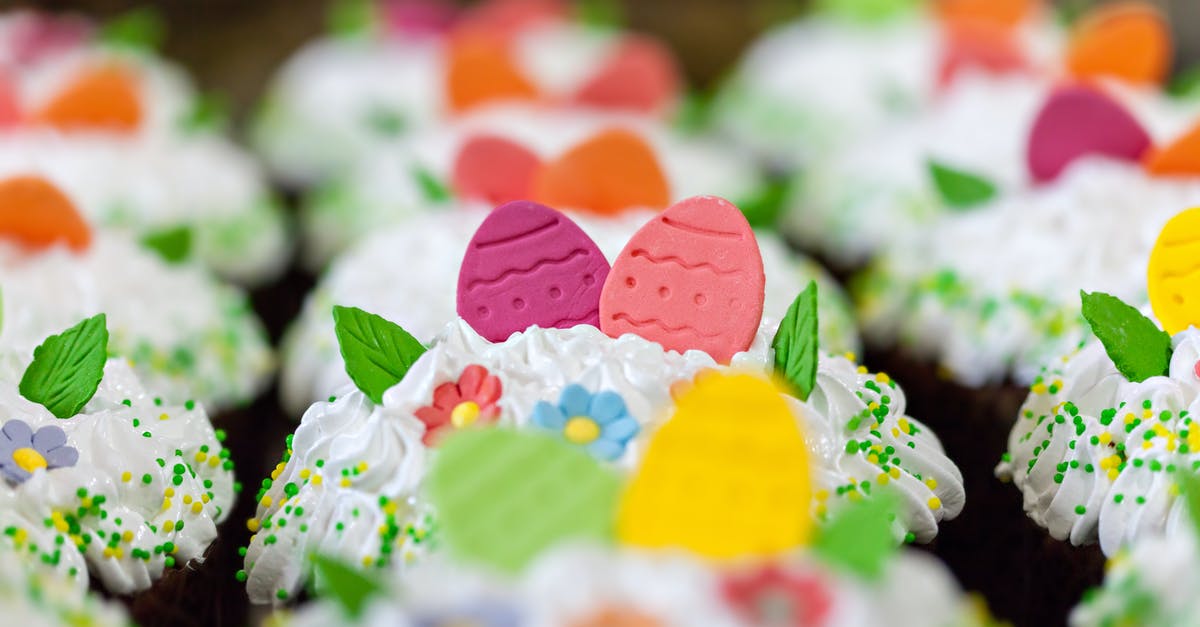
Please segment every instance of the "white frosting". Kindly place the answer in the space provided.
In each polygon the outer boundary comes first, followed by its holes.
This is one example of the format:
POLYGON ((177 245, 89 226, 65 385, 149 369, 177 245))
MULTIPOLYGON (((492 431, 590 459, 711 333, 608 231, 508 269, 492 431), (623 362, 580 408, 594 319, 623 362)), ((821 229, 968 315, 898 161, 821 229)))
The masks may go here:
POLYGON ((214 281, 208 273, 194 264, 169 265, 155 254, 118 233, 95 232, 89 249, 78 254, 61 247, 33 253, 10 244, 0 243, 0 291, 4 321, 0 327, 0 346, 30 360, 33 349, 46 338, 98 313, 107 314, 111 353, 128 358, 147 383, 166 399, 178 403, 192 399, 220 409, 250 400, 262 389, 275 363, 264 332, 241 291, 214 281))
MULTIPOLYGON (((890 241, 903 240, 906 233, 923 228, 945 211, 954 211, 945 206, 929 172, 929 161, 982 177, 994 184, 1002 197, 1031 187, 1025 152, 1036 116, 1052 90, 1055 81, 1047 77, 1028 75, 1000 77, 975 73, 961 76, 920 116, 869 136, 828 158, 814 162, 804 174, 785 218, 784 230, 847 265, 864 262, 890 241)), ((1170 141, 1187 130, 1197 109, 1164 99, 1157 91, 1107 83, 1105 89, 1126 106, 1159 143, 1170 141)))
MULTIPOLYGON (((445 81, 445 41, 436 37, 382 36, 326 38, 308 44, 289 60, 272 83, 266 107, 254 131, 255 141, 271 168, 281 177, 294 185, 310 185, 335 174, 345 173, 399 138, 446 121, 451 114, 444 99, 445 81)), ((547 22, 518 34, 513 47, 516 65, 549 99, 566 99, 598 71, 619 42, 620 33, 564 22, 547 22)))
MULTIPOLYGON (((432 339, 448 322, 456 318, 456 291, 459 269, 469 241, 487 213, 481 206, 420 214, 367 238, 337 259, 308 298, 301 315, 285 337, 281 393, 287 410, 297 416, 312 402, 324 399, 349 382, 333 331, 332 306, 355 306, 392 320, 423 341, 432 339)), ((834 281, 817 264, 789 252, 781 240, 768 233, 756 234, 767 278, 764 311, 768 317, 780 319, 797 294, 813 279, 819 284, 819 315, 822 346, 834 353, 859 350, 855 327, 845 296, 834 281)), ((635 210, 611 219, 572 213, 571 217, 590 235, 611 262, 635 233, 654 214, 635 210)))
POLYGON ((121 627, 131 624, 123 608, 117 603, 104 601, 81 589, 73 583, 43 568, 26 564, 19 554, 6 547, 0 549, 0 612, 9 624, 27 627, 60 627, 65 624, 83 627, 121 627))
POLYGON ((180 69, 154 57, 87 46, 33 66, 21 65, 19 80, 25 106, 34 107, 51 96, 84 67, 115 62, 136 71, 144 116, 140 128, 127 134, 100 130, 59 132, 53 129, 24 126, 5 130, 0 147, 0 178, 32 173, 54 181, 71 198, 89 221, 107 228, 119 227, 142 233, 183 225, 193 227, 196 254, 221 274, 244 283, 260 283, 281 273, 287 261, 289 248, 283 215, 266 183, 264 170, 242 149, 221 134, 208 130, 186 128, 185 121, 199 96, 180 69))
MULTIPOLYGON (((829 152, 854 143, 918 113, 935 100, 941 43, 936 23, 923 14, 916 13, 877 23, 859 23, 828 15, 805 19, 771 30, 750 49, 718 103, 718 124, 726 133, 784 166, 815 164, 827 158, 829 152)), ((1057 36, 1047 23, 1027 26, 1021 32, 1022 42, 1038 65, 1054 47, 1057 36)))
MULTIPOLYGON (((375 598, 354 625, 370 626, 423 624, 423 620, 472 616, 471 611, 512 618, 519 624, 534 627, 580 624, 619 612, 669 626, 704 625, 738 627, 764 623, 751 615, 761 607, 744 608, 728 598, 723 586, 732 577, 751 577, 752 567, 723 572, 688 555, 570 545, 552 549, 516 577, 505 577, 441 560, 432 560, 389 582, 389 593, 375 598)), ((829 604, 824 612, 817 614, 822 625, 871 626, 962 626, 978 624, 954 579, 934 558, 907 550, 894 557, 877 580, 866 580, 844 574, 805 555, 786 556, 779 567, 810 597, 793 598, 784 589, 763 589, 763 604, 773 595, 776 601, 797 603, 797 611, 814 610, 804 602, 829 604)), ((338 605, 323 600, 277 622, 281 625, 307 626, 347 622, 338 605)))
POLYGON ((77 416, 60 420, 43 407, 24 399, 18 391, 19 359, 6 355, 0 380, 0 407, 4 424, 19 419, 34 431, 50 425, 66 432, 66 444, 78 450, 78 462, 72 466, 37 470, 22 483, 0 474, 0 542, 53 565, 61 577, 69 577, 85 589, 90 577, 98 578, 104 587, 115 594, 128 594, 149 588, 163 573, 168 557, 177 568, 202 557, 217 534, 217 524, 228 514, 234 497, 232 466, 202 407, 159 403, 139 382, 124 361, 110 359, 98 391, 77 416))
POLYGON ((1022 409, 1009 439, 1009 455, 996 471, 1001 477, 1010 478, 1023 493, 1026 513, 1054 537, 1080 545, 1098 542, 1105 553, 1110 556, 1139 538, 1167 532, 1186 532, 1191 525, 1186 515, 1186 501, 1178 496, 1178 477, 1200 464, 1200 429, 1192 416, 1200 416, 1200 380, 1195 369, 1200 358, 1200 331, 1192 328, 1175 335, 1169 373, 1133 383, 1119 373, 1099 341, 1093 340, 1076 353, 1042 373, 1022 409))
POLYGON ((1102 627, 1112 625, 1169 625, 1179 627, 1194 627, 1200 614, 1200 598, 1195 594, 1200 587, 1200 569, 1197 565, 1200 549, 1193 531, 1189 530, 1172 536, 1147 538, 1112 559, 1107 570, 1104 585, 1081 603, 1070 616, 1070 627, 1102 627))
POLYGON ((856 295, 865 334, 880 344, 896 343, 943 366, 959 382, 973 387, 1011 378, 1028 384, 1044 364, 1075 347, 1085 334, 1079 315, 1079 290, 1108 292, 1132 303, 1146 302, 1144 264, 1163 225, 1182 209, 1200 204, 1200 179, 1194 178, 1149 178, 1139 166, 1092 158, 1075 164, 1055 184, 1002 198, 995 203, 964 213, 945 214, 928 226, 893 242, 860 283, 856 295))
MULTIPOLYGON (((468 365, 480 365, 502 381, 498 424, 525 427, 538 401, 556 402, 565 386, 578 383, 591 391, 610 390, 619 394, 642 429, 614 463, 624 471, 635 467, 650 433, 672 412, 671 385, 692 379, 700 370, 720 367, 704 352, 674 353, 632 334, 613 340, 591 326, 545 330, 534 327, 495 345, 479 337, 464 321, 452 322, 400 382, 384 394, 382 405, 375 406, 353 387, 344 388, 332 401, 314 403, 305 414, 285 458, 262 493, 254 527, 261 526, 246 555, 249 595, 256 603, 285 598, 300 586, 306 574, 304 558, 314 550, 336 554, 356 564, 407 557, 415 550, 406 535, 393 547, 378 531, 390 514, 401 529, 415 512, 420 527, 425 513, 413 499, 426 467, 425 428, 414 412, 431 403, 436 386, 456 380, 468 365), (303 506, 303 517, 293 513, 303 506)), ((896 526, 897 534, 925 542, 934 538, 939 520, 956 516, 964 502, 961 475, 930 430, 904 414, 904 393, 884 375, 874 376, 845 358, 821 355, 815 389, 807 402, 788 397, 814 454, 816 493, 812 508, 818 519, 847 499, 860 498, 864 483, 890 484, 902 499, 896 526)), ((764 372, 771 358, 768 320, 749 351, 734 356, 732 367, 764 372)))
MULTIPOLYGON (((304 210, 305 260, 311 267, 320 267, 340 251, 367 234, 413 215, 428 212, 438 204, 426 196, 415 174, 424 171, 441 185, 449 187, 454 163, 462 144, 477 133, 508 138, 549 162, 599 132, 614 128, 628 129, 644 139, 655 154, 667 183, 671 202, 698 195, 717 195, 737 203, 753 198, 764 183, 758 171, 749 159, 739 159, 728 147, 697 138, 682 136, 659 124, 629 115, 581 110, 561 110, 515 105, 498 105, 485 108, 450 124, 413 136, 409 140, 372 153, 372 158, 319 193, 304 210)), ((566 211, 572 207, 554 207, 566 211)))

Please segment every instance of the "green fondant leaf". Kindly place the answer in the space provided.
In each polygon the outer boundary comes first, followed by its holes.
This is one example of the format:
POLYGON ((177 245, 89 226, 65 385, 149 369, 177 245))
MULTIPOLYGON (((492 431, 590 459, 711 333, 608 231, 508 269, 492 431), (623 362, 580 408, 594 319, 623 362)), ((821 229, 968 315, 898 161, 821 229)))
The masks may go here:
POLYGON ((818 335, 817 286, 815 281, 810 281, 809 285, 798 295, 789 308, 772 342, 774 353, 774 371, 788 382, 796 396, 802 400, 807 400, 815 385, 818 357, 818 335))
POLYGON ((230 117, 229 111, 230 107, 228 98, 222 94, 213 92, 205 92, 195 96, 190 108, 184 116, 182 122, 182 126, 185 131, 198 132, 210 131, 215 132, 223 131, 228 125, 230 117))
POLYGON ((848 21, 870 24, 883 23, 914 12, 922 3, 918 0, 817 0, 815 4, 817 10, 833 15, 848 21))
POLYGON ((375 3, 371 0, 334 0, 329 6, 327 19, 329 30, 335 35, 345 37, 355 37, 370 33, 376 22, 376 12, 375 3))
POLYGON ((161 47, 166 37, 166 24, 161 15, 155 8, 143 7, 128 12, 106 22, 101 28, 99 35, 100 40, 107 44, 119 47, 145 51, 154 51, 161 47))
POLYGON ((164 260, 170 263, 178 263, 187 259, 191 253, 192 243, 192 232, 189 226, 182 225, 150 233, 144 236, 142 240, 143 245, 159 254, 164 260))
POLYGON ((435 203, 444 203, 452 198, 452 193, 448 187, 436 177, 427 169, 417 165, 413 170, 413 175, 424 196, 429 201, 435 203))
POLYGON ((738 205, 753 228, 772 228, 776 226, 783 211, 791 191, 791 183, 783 179, 776 179, 762 185, 755 196, 739 204, 738 205))
POLYGON ((384 586, 369 574, 332 557, 317 554, 311 559, 320 586, 319 593, 336 601, 349 618, 359 618, 371 599, 384 593, 384 586))
POLYGON ((1082 313, 1119 372, 1132 382, 1140 382, 1155 376, 1164 375, 1168 372, 1172 349, 1170 336, 1135 308, 1108 294, 1097 292, 1089 293, 1081 291, 1082 313))
POLYGON ((880 493, 870 498, 852 502, 819 532, 813 544, 813 552, 828 564, 867 579, 879 578, 889 559, 898 550, 897 543, 891 529, 891 524, 895 517, 895 497, 888 493, 880 493))
POLYGON ((107 353, 108 333, 105 314, 100 314, 81 322, 60 334, 48 338, 34 350, 32 361, 24 373, 19 385, 19 391, 26 399, 42 405, 59 419, 72 418, 94 395, 103 376, 107 353))
POLYGON ((333 311, 335 331, 348 375, 358 388, 377 404, 382 403, 382 396, 385 391, 402 380, 410 367, 426 350, 424 346, 400 326, 381 317, 353 307, 334 306, 333 311))
POLYGON ((994 198, 997 192, 995 185, 983 177, 964 171, 955 169, 935 161, 929 160, 927 166, 931 177, 936 188, 944 203, 951 208, 960 209, 970 208, 986 202, 994 198))

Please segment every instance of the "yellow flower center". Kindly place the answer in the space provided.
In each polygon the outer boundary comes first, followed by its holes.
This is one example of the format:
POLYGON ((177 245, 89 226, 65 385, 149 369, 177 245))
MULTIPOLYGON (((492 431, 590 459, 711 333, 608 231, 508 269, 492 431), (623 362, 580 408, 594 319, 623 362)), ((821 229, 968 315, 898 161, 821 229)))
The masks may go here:
POLYGON ((480 408, 478 404, 472 401, 466 401, 456 405, 451 414, 451 423, 457 428, 461 428, 472 425, 477 419, 480 413, 480 408))
POLYGON ((597 439, 600 434, 600 429, 596 422, 589 417, 583 416, 576 416, 569 419, 564 428, 564 436, 568 441, 578 444, 587 444, 597 439))
POLYGON ((13 454, 13 459, 19 467, 32 474, 35 470, 48 467, 45 459, 39 452, 32 448, 26 447, 15 450, 13 454))

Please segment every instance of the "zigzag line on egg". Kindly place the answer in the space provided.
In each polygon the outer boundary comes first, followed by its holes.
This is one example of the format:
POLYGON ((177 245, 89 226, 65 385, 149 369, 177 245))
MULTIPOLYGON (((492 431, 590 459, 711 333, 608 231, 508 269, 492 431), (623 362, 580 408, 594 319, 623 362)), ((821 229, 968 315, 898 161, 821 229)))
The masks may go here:
POLYGON ((551 323, 550 327, 555 328, 562 328, 561 325, 565 324, 578 325, 593 319, 598 319, 600 309, 596 308, 585 314, 578 317, 568 317, 562 318, 551 323))
POLYGON ((636 258, 641 257, 652 263, 658 264, 665 263, 673 263, 681 267, 686 270, 697 270, 701 269, 709 271, 720 276, 725 276, 737 274, 741 271, 735 269, 731 270, 722 269, 711 263, 705 262, 690 263, 675 255, 655 256, 645 249, 636 249, 631 252, 631 257, 636 258))
POLYGON ((654 318, 643 320, 637 320, 628 314, 623 312, 619 312, 612 315, 611 319, 615 321, 622 321, 638 328, 656 327, 670 333, 677 333, 685 331, 703 338, 714 338, 723 335, 719 332, 715 333, 704 333, 692 326, 688 325, 683 325, 676 327, 671 326, 667 324, 660 319, 654 318))
POLYGON ((567 262, 577 257, 589 255, 589 251, 582 248, 572 249, 567 255, 560 258, 539 259, 534 265, 528 268, 510 269, 506 270, 498 276, 490 279, 477 279, 468 284, 467 289, 473 291, 478 287, 483 286, 496 284, 511 276, 532 274, 536 272, 547 265, 563 263, 567 262))
POLYGON ((1167 270, 1162 272, 1159 276, 1163 279, 1180 279, 1194 274, 1200 271, 1200 263, 1189 268, 1178 271, 1173 271, 1167 270))
POLYGON ((476 242, 475 247, 477 249, 489 248, 504 245, 524 238, 533 236, 558 226, 560 222, 559 218, 555 218, 547 223, 536 227, 530 230, 509 236, 487 241, 476 242))
POLYGON ((690 224, 685 223, 663 216, 661 219, 662 224, 671 227, 691 233, 701 235, 726 239, 743 240, 741 233, 710 229, 690 224))

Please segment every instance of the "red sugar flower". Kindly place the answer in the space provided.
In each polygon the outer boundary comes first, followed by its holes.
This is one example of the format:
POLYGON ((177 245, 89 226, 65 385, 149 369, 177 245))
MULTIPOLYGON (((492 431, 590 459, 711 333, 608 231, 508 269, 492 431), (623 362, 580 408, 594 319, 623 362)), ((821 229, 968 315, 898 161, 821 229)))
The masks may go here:
POLYGON ((434 390, 432 403, 417 410, 414 415, 427 426, 423 441, 427 446, 435 444, 438 438, 448 429, 458 429, 478 423, 491 423, 498 417, 500 410, 496 403, 501 398, 502 388, 500 379, 490 374, 487 369, 479 365, 470 365, 464 369, 456 382, 448 382, 440 385, 434 390))
POLYGON ((825 583, 815 574, 789 572, 771 564, 749 574, 728 577, 722 584, 724 596, 733 607, 756 625, 786 625, 790 627, 818 627, 825 624, 832 607, 832 597, 825 583))

